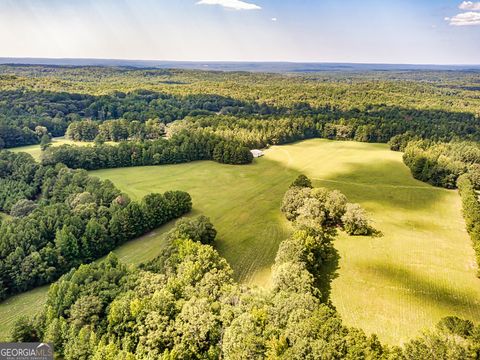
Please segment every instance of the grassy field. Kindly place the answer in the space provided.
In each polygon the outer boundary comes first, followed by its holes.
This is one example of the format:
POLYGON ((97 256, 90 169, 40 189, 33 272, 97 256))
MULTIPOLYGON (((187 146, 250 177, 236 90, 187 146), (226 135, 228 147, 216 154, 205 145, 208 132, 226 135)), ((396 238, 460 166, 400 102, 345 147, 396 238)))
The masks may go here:
MULTIPOLYGON (((383 341, 398 344, 418 334, 421 330, 431 327, 443 316, 455 314, 480 322, 480 280, 475 277, 474 255, 460 212, 460 200, 456 192, 435 188, 413 179, 401 159, 401 154, 389 151, 386 145, 349 142, 331 142, 323 140, 312 140, 290 145, 273 147, 251 165, 242 167, 203 162, 168 166, 106 170, 91 172, 96 176, 108 178, 134 198, 139 198, 148 193, 176 189, 188 191, 193 196, 195 214, 203 213, 210 217, 218 230, 217 248, 233 267, 238 280, 268 287, 270 278, 270 268, 279 244, 292 230, 279 211, 282 197, 292 180, 301 172, 311 177, 315 185, 341 190, 353 201, 362 204, 371 215, 375 227, 383 233, 383 238, 351 237, 341 234, 334 244, 339 254, 337 275, 330 288, 333 302, 348 325, 363 328, 367 333, 376 332, 383 341)), ((115 251, 123 261, 135 264, 152 258, 162 251, 164 233, 173 225, 169 224, 156 232, 126 244, 115 251)), ((13 298, 0 305, 0 340, 11 322, 4 321, 4 314, 33 312, 28 299, 42 299, 43 288, 13 298)))
POLYGON ((476 267, 473 250, 461 214, 461 203, 457 192, 432 187, 413 179, 401 159, 401 154, 389 151, 385 145, 375 144, 325 142, 320 140, 316 140, 274 149, 268 155, 269 159, 282 163, 311 177, 316 185, 340 190, 347 195, 350 201, 360 203, 370 213, 375 227, 385 235, 379 238, 353 237, 341 234, 335 244, 339 257, 339 267, 336 278, 333 282, 331 294, 333 302, 347 324, 378 334, 382 340, 395 344, 404 342, 424 329, 433 327, 440 318, 454 314, 480 322, 480 280, 475 275, 476 267))
POLYGON ((281 199, 289 184, 298 173, 304 173, 313 179, 315 185, 341 190, 354 202, 358 202, 369 211, 376 227, 385 235, 379 238, 351 237, 341 234, 335 244, 339 257, 339 268, 331 290, 332 299, 347 324, 378 334, 383 341, 398 344, 434 325, 441 317, 453 314, 480 321, 480 280, 475 277, 474 253, 461 216, 461 205, 457 192, 432 187, 413 179, 402 162, 400 153, 391 152, 386 145, 349 142, 331 142, 323 140, 313 140, 269 149, 265 158, 257 160, 252 166, 236 167, 205 162, 169 166, 97 171, 95 175, 113 180, 115 184, 135 198, 139 198, 148 192, 163 191, 174 188, 190 192, 193 198, 195 211, 209 216, 219 231, 217 249, 232 265, 238 280, 268 286, 270 270, 279 243, 291 230, 279 211, 281 199))
MULTIPOLYGON (((27 146, 19 147, 7 149, 14 152, 25 152, 31 154, 36 160, 40 160, 42 152, 40 146, 41 145, 31 145, 27 146)), ((63 137, 52 138, 51 146, 71 145, 82 146, 91 146, 95 143, 91 142, 82 142, 70 140, 63 137)), ((110 142, 106 142, 109 144, 114 144, 116 143, 110 142)))

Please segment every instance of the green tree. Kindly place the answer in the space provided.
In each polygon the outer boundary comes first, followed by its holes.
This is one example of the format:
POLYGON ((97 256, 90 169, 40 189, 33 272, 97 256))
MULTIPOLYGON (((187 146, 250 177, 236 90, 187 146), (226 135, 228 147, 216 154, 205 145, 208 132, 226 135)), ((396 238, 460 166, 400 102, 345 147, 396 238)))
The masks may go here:
POLYGON ((50 146, 51 146, 52 141, 51 137, 47 134, 46 134, 42 136, 40 140, 40 146, 42 151, 44 151, 50 146))
POLYGON ((31 200, 23 199, 21 199, 13 205, 11 211, 10 210, 10 215, 14 217, 23 217, 27 216, 37 208, 37 204, 31 200))
POLYGON ((298 176, 291 185, 291 187, 310 188, 312 188, 312 185, 311 180, 307 177, 304 175, 302 174, 298 176))
POLYGON ((368 235, 371 229, 367 215, 364 209, 360 205, 356 204, 347 204, 346 211, 342 217, 343 229, 350 235, 368 235))

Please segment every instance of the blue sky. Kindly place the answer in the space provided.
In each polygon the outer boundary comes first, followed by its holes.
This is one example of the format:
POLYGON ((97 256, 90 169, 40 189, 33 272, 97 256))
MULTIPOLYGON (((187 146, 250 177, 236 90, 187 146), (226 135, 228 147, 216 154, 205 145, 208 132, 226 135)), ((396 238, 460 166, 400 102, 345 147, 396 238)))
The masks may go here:
POLYGON ((235 61, 282 61, 455 64, 480 64, 480 1, 419 0, 211 0, 0 0, 0 57, 68 57, 166 60, 235 61))

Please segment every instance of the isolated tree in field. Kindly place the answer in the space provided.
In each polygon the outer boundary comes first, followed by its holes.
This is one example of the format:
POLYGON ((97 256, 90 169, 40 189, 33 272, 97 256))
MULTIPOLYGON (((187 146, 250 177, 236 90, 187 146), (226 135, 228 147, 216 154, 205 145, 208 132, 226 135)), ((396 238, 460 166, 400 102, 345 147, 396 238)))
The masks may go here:
POLYGON ((46 134, 42 136, 40 142, 40 147, 42 151, 46 150, 51 144, 52 140, 50 136, 47 134, 46 134))
POLYGON ((310 179, 306 176, 302 174, 300 175, 299 175, 291 185, 291 187, 312 188, 312 184, 310 179))
POLYGON ((346 232, 350 235, 369 235, 371 227, 370 229, 368 218, 366 213, 364 209, 360 205, 356 204, 347 204, 345 213, 342 217, 343 227, 346 232))

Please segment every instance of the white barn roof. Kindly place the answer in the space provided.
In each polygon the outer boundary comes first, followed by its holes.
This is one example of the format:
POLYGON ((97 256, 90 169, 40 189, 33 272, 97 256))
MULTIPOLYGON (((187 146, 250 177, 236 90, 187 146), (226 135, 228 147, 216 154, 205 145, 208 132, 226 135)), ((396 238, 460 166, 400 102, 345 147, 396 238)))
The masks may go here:
POLYGON ((260 150, 256 149, 252 150, 251 151, 251 152, 254 157, 254 158, 258 158, 259 157, 264 156, 264 152, 260 150))

